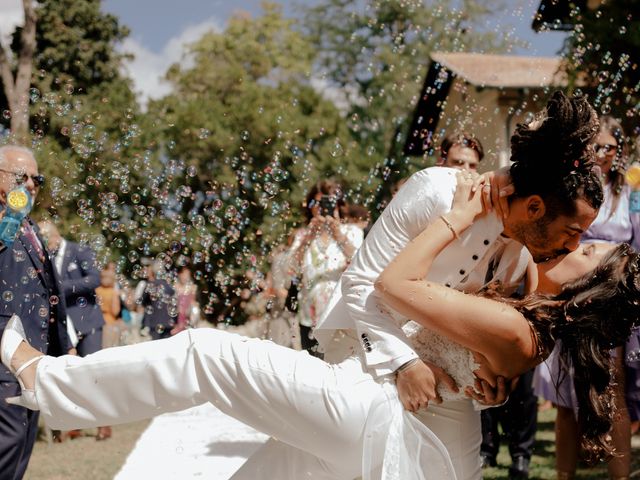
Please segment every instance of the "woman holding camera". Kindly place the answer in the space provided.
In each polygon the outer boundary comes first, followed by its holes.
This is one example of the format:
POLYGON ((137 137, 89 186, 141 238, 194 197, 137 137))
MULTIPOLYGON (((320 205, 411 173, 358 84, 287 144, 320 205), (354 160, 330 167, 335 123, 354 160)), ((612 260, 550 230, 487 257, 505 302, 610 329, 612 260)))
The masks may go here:
POLYGON ((308 225, 296 232, 291 248, 291 267, 293 274, 299 278, 299 283, 297 319, 300 326, 301 347, 314 355, 318 345, 313 336, 313 329, 321 316, 340 277, 363 240, 363 230, 355 225, 340 223, 340 208, 345 204, 341 185, 334 180, 322 180, 311 186, 304 205, 308 225))

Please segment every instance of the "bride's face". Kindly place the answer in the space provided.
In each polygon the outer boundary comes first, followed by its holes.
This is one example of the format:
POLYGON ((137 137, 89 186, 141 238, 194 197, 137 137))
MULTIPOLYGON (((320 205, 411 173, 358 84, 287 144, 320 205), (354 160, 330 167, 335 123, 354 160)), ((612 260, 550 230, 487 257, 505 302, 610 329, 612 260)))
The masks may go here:
POLYGON ((537 265, 538 271, 538 284, 537 291, 544 293, 555 294, 559 293, 564 283, 571 281, 594 269, 597 266, 604 255, 616 247, 616 244, 596 243, 582 244, 575 251, 563 256, 537 265))

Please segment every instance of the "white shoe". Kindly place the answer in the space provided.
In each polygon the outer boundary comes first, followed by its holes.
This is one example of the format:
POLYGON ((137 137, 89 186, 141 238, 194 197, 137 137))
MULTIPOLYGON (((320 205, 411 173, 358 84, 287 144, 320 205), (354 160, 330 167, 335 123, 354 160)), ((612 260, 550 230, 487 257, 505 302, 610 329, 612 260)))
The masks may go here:
POLYGON ((45 356, 43 355, 37 356, 27 361, 16 370, 11 367, 11 361, 17 349, 22 342, 28 343, 26 339, 26 335, 20 318, 14 314, 10 319, 5 328, 0 343, 0 360, 17 379, 22 391, 20 396, 6 398, 6 402, 33 410, 39 410, 38 404, 34 390, 26 389, 19 375, 28 367, 45 356))

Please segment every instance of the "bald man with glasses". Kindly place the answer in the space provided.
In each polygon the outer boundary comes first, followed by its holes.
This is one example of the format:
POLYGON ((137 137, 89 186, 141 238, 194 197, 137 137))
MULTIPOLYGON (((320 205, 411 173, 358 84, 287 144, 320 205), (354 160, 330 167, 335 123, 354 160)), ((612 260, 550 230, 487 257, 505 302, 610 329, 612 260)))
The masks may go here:
MULTIPOLYGON (((64 297, 61 293, 60 284, 49 257, 49 253, 34 222, 27 216, 21 226, 12 245, 0 245, 0 336, 13 313, 19 315, 23 320, 27 337, 43 353, 58 355, 73 352, 66 328, 66 315, 64 297)), ((4 402, 5 398, 19 394, 20 390, 17 380, 6 368, 0 366, 0 480, 17 480, 23 478, 37 435, 38 413, 4 402)), ((4 211, 8 193, 23 184, 35 202, 45 177, 40 175, 35 157, 29 149, 14 145, 0 146, 0 210, 4 211)))

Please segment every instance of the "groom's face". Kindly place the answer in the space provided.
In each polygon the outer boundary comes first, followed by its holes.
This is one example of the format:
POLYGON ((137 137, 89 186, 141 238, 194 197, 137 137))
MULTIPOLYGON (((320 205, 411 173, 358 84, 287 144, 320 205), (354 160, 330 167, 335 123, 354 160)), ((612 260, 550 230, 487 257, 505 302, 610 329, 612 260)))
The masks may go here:
POLYGON ((597 216, 598 211, 582 199, 577 199, 575 213, 571 215, 559 215, 551 221, 551 215, 547 212, 539 218, 526 218, 516 224, 515 231, 517 239, 526 246, 536 263, 542 262, 572 252, 578 248, 581 236, 597 216))

